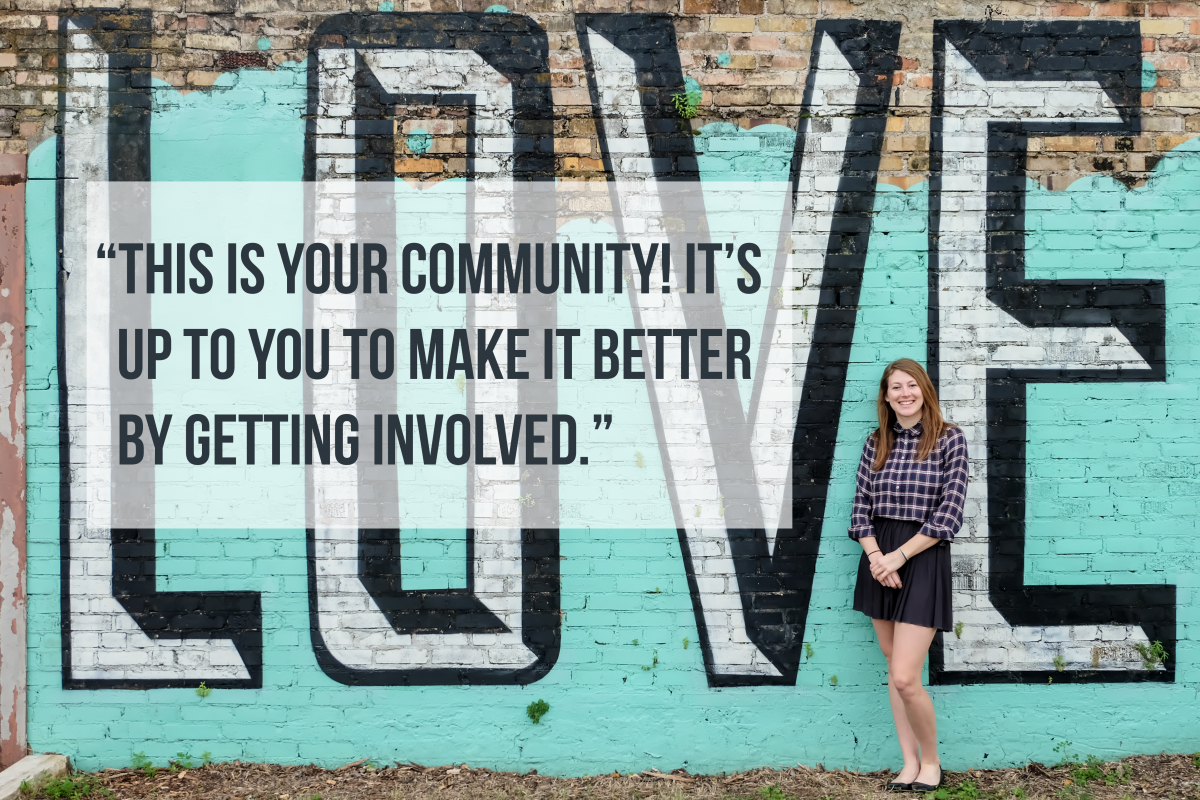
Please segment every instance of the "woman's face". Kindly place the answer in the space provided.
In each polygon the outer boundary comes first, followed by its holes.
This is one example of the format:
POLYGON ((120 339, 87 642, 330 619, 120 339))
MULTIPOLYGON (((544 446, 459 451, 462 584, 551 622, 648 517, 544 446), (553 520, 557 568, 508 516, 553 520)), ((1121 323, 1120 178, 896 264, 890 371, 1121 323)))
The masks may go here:
POLYGON ((915 378, 901 370, 895 370, 889 377, 887 387, 886 400, 896 414, 899 422, 905 427, 910 427, 919 421, 923 404, 923 397, 919 386, 915 378))

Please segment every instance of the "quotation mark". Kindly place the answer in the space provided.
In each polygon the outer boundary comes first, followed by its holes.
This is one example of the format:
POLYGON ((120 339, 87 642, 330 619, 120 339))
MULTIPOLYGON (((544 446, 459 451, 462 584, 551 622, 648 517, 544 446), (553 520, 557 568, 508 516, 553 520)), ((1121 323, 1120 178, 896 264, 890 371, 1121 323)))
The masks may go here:
POLYGON ((110 244, 106 254, 105 249, 103 242, 98 247, 96 258, 116 258, 116 244, 110 244))
POLYGON ((599 429, 602 422, 604 422, 606 431, 611 426, 612 420, 612 415, 606 414, 602 416, 598 414, 594 416, 595 429, 599 429))

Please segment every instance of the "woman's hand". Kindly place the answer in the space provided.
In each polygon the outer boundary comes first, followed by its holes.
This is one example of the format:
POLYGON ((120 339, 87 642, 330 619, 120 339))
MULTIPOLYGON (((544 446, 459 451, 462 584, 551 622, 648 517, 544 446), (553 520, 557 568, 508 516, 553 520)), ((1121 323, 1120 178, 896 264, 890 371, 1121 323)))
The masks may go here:
POLYGON ((906 562, 904 556, 897 550, 885 555, 879 554, 870 560, 870 567, 873 577, 883 585, 891 588, 898 589, 902 587, 902 583, 897 573, 898 569, 906 562))

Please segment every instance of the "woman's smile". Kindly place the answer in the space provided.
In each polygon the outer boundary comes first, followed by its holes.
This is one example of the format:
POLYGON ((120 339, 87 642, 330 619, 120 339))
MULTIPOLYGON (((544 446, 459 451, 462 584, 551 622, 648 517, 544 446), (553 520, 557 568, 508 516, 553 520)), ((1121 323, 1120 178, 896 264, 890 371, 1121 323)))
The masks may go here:
POLYGON ((919 421, 923 404, 923 396, 917 380, 912 376, 900 370, 894 370, 889 379, 886 400, 896 414, 898 420, 904 428, 910 428, 919 421))

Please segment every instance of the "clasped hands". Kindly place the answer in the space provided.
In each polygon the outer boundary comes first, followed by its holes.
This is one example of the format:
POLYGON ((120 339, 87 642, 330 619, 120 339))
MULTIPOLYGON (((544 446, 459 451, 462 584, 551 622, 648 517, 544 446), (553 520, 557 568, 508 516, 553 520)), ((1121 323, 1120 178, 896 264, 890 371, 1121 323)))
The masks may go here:
POLYGON ((903 554, 897 550, 885 555, 881 551, 874 553, 868 557, 871 572, 873 577, 884 586, 895 589, 901 589, 902 583, 897 572, 906 560, 903 554))

